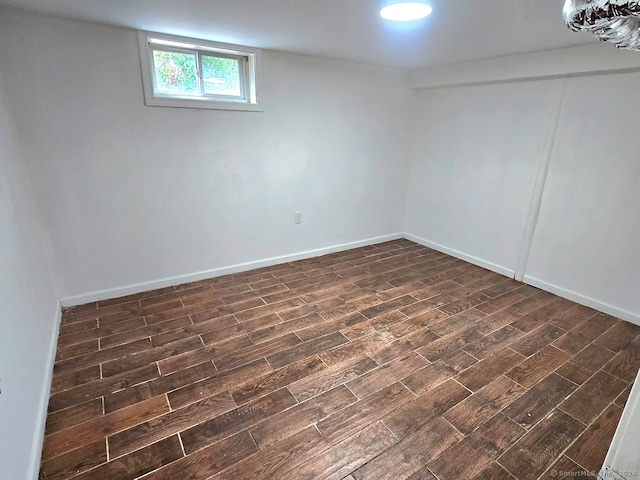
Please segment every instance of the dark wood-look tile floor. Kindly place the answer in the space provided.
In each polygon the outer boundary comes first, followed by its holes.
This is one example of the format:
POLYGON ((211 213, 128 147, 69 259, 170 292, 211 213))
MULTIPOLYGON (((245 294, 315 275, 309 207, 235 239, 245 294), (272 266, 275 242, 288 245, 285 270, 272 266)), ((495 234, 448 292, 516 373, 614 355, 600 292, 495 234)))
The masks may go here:
POLYGON ((639 327, 405 240, 400 240, 311 259, 86 305, 65 310, 58 345, 40 473, 40 479, 230 479, 440 479, 546 479, 550 471, 599 471, 640 363, 639 327))

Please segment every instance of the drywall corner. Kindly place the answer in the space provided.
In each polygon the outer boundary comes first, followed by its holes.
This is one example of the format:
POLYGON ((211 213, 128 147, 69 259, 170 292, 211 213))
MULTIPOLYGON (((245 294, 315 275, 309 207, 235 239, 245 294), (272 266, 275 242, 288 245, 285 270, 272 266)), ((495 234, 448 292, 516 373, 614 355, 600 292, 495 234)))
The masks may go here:
POLYGON ((62 309, 59 304, 55 314, 54 327, 51 336, 46 368, 46 375, 43 380, 42 391, 40 401, 41 408, 36 419, 36 432, 34 432, 31 460, 31 464, 29 470, 28 479, 38 480, 39 471, 44 439, 47 416, 48 406, 52 382, 53 372, 57 348, 57 344, 62 317, 62 309))
POLYGON ((422 238, 405 232, 404 238, 419 244, 447 254, 473 264, 511 278, 513 278, 515 272, 514 270, 477 257, 472 256, 459 251, 422 238))

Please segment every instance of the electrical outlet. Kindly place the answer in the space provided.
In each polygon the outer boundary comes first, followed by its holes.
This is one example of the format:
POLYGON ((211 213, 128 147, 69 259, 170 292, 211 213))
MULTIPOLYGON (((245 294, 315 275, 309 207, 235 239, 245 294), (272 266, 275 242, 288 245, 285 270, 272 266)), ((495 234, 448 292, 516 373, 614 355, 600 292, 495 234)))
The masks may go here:
POLYGON ((297 224, 301 224, 303 220, 303 213, 301 212, 295 212, 294 215, 294 223, 297 224))

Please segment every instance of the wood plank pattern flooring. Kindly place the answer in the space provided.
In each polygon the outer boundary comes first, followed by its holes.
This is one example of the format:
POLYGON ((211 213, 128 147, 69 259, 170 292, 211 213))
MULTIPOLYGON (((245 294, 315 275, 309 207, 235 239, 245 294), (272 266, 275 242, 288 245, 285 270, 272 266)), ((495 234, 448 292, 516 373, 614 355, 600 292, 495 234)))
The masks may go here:
POLYGON ((552 470, 596 472, 601 466, 640 364, 639 327, 408 241, 399 240, 330 255, 65 309, 60 332, 40 472, 40 480, 135 479, 376 479, 508 479, 529 480, 549 478, 552 470))

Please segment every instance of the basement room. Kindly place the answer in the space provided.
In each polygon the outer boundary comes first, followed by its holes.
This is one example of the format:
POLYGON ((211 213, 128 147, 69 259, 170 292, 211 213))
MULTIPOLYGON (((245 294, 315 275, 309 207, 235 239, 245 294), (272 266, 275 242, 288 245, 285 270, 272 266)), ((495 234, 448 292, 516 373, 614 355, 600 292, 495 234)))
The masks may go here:
POLYGON ((640 1, 619 0, 0 0, 0 480, 534 480, 574 477, 608 480, 634 480, 640 471, 640 153, 640 1))

